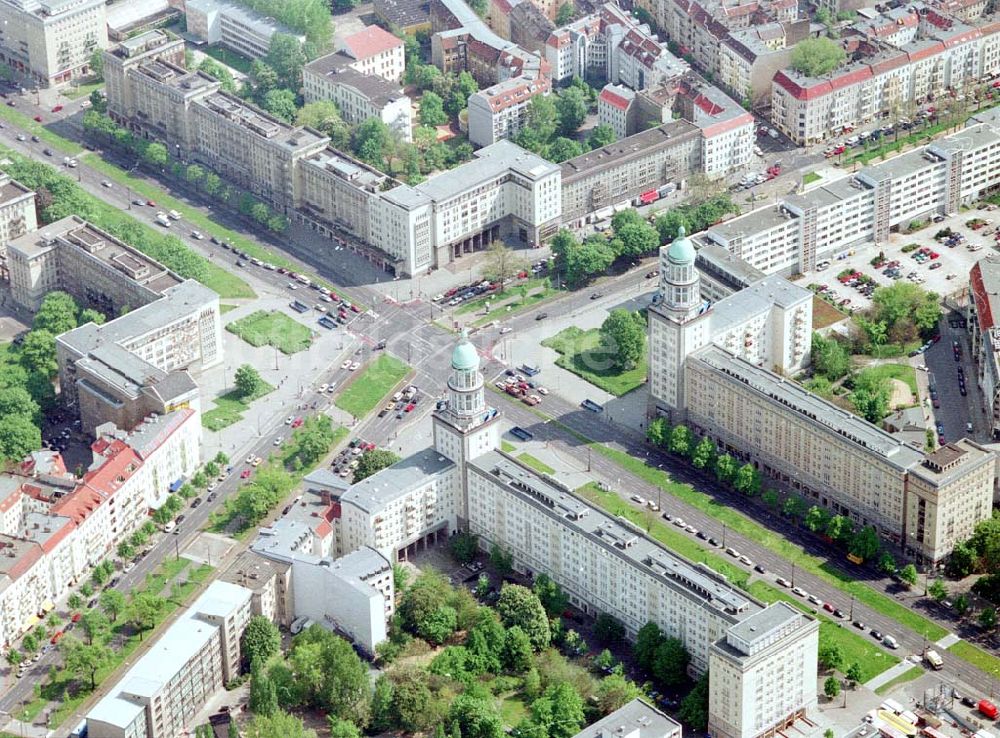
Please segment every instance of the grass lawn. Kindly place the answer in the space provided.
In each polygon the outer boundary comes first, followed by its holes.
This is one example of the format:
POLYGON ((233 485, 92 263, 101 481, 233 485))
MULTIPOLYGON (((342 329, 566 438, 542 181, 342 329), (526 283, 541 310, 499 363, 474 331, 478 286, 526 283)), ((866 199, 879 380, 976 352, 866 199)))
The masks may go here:
POLYGON ((220 314, 224 315, 230 311, 235 309, 239 306, 225 303, 220 303, 220 314))
MULTIPOLYGON (((531 278, 514 285, 508 286, 503 293, 489 295, 462 302, 455 310, 455 314, 463 314, 475 311, 483 308, 487 302, 495 303, 508 301, 512 298, 518 298, 521 290, 526 289, 530 291, 540 288, 544 288, 544 280, 539 278, 531 278)), ((494 310, 503 309, 503 306, 493 308, 494 310)))
POLYGON ((522 463, 541 473, 551 475, 555 473, 555 469, 532 455, 528 453, 522 453, 516 457, 522 462, 522 463))
POLYGON ((516 449, 515 445, 505 440, 501 440, 501 450, 507 453, 512 453, 516 449))
POLYGON ((803 184, 807 185, 822 179, 822 176, 814 172, 807 172, 803 177, 803 184))
POLYGON ((542 345, 556 350, 561 355, 556 361, 557 365, 570 371, 598 387, 617 396, 623 395, 637 388, 645 382, 647 370, 646 349, 635 368, 623 372, 614 369, 608 356, 599 346, 599 329, 584 330, 571 326, 542 341, 542 345))
POLYGON ((896 379, 901 380, 909 386, 911 392, 915 397, 917 394, 917 387, 915 369, 911 365, 895 364, 884 364, 864 368, 864 371, 872 373, 881 378, 896 379))
POLYGON ((478 319, 471 324, 477 327, 496 320, 501 320, 526 310, 557 295, 561 291, 543 287, 523 298, 519 296, 515 299, 505 304, 501 309, 494 310, 478 319))
POLYGON ((948 651, 978 668, 988 674, 995 674, 1000 673, 1000 659, 993 655, 966 641, 959 641, 948 648, 948 651))
POLYGON ((0 117, 14 125, 25 130, 29 134, 37 135, 41 141, 45 143, 62 154, 77 155, 83 151, 82 147, 74 142, 64 138, 46 128, 43 123, 38 123, 30 115, 3 104, 0 108, 0 117))
POLYGON ((918 666, 914 666, 902 674, 888 681, 874 690, 877 695, 884 696, 892 691, 899 685, 916 679, 925 673, 924 669, 918 666))
POLYGON ((250 315, 230 323, 226 326, 226 330, 238 336, 251 345, 257 347, 268 345, 275 347, 287 356, 309 348, 312 342, 312 330, 279 311, 256 311, 250 315))
POLYGON ((337 396, 335 405, 358 419, 362 419, 378 405, 390 391, 410 373, 410 366, 390 355, 383 353, 365 367, 350 385, 337 396))
MULTIPOLYGON (((842 672, 855 662, 860 665, 862 672, 862 683, 866 682, 899 662, 899 658, 891 655, 879 648, 871 639, 854 632, 837 621, 830 619, 822 612, 815 612, 814 616, 820 621, 820 647, 829 643, 837 646, 843 655, 842 672)), ((767 603, 784 600, 805 613, 813 614, 815 608, 811 607, 792 595, 761 580, 757 580, 751 584, 748 590, 750 594, 767 603)))
POLYGON ((251 64, 251 60, 244 56, 221 46, 214 45, 205 47, 199 49, 200 51, 237 71, 246 75, 250 75, 251 64))
POLYGON ((202 414, 202 423, 204 427, 212 431, 218 431, 241 420, 243 411, 247 409, 252 402, 271 392, 275 388, 265 382, 261 392, 250 398, 242 398, 236 389, 218 397, 214 401, 215 407, 202 414))
POLYGON ((60 94, 70 99, 76 99, 84 97, 89 97, 93 91, 100 89, 104 87, 104 81, 95 81, 93 82, 76 85, 60 91, 60 94))
POLYGON ((527 707, 525 702, 518 692, 506 696, 501 700, 500 712, 505 726, 512 728, 517 726, 527 714, 527 707))
POLYGON ((813 300, 813 330, 821 329, 838 322, 848 316, 842 312, 828 302, 814 295, 813 300))
POLYGON ((730 583, 745 589, 750 575, 744 570, 721 557, 703 549, 697 542, 687 535, 665 523, 658 513, 648 510, 640 511, 620 498, 615 492, 602 490, 592 482, 577 489, 575 493, 605 510, 608 514, 625 517, 672 551, 692 561, 703 563, 728 579, 730 583))

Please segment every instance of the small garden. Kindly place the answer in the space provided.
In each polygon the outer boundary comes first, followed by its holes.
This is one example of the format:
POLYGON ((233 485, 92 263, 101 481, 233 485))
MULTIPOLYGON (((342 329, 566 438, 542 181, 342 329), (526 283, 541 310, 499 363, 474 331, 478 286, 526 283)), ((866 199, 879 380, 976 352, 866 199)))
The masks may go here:
POLYGON ((644 383, 647 375, 646 340, 646 317, 641 313, 618 309, 612 311, 599 329, 584 330, 571 326, 542 341, 542 345, 551 348, 561 354, 555 363, 611 394, 621 396, 635 389, 644 383))
POLYGON ((237 370, 234 377, 235 389, 217 397, 213 401, 215 406, 202 414, 202 425, 212 431, 218 431, 243 419, 242 413, 256 400, 270 393, 275 388, 262 379, 256 369, 247 364, 243 364, 237 370))
POLYGON ((269 345, 274 347, 286 355, 290 355, 309 348, 313 339, 313 332, 308 328, 287 315, 276 310, 268 311, 259 310, 251 314, 227 324, 226 330, 236 335, 254 347, 269 345))
POLYGON ((401 382, 408 376, 411 370, 405 363, 388 354, 382 353, 363 370, 336 398, 335 405, 358 419, 363 419, 401 382))

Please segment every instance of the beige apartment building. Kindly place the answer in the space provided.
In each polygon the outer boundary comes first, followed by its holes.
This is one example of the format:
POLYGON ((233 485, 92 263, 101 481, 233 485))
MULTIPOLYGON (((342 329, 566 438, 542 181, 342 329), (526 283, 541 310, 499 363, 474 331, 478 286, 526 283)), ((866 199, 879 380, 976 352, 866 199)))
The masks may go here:
POLYGON ((252 591, 228 582, 215 581, 157 641, 87 715, 88 736, 92 738, 173 738, 194 730, 193 719, 211 696, 240 673, 241 637, 251 616, 252 591))
POLYGON ((388 82, 400 83, 405 69, 404 46, 403 40, 378 26, 371 25, 358 32, 337 38, 336 43, 337 50, 352 59, 351 67, 362 74, 380 77, 388 82))
POLYGON ((89 74, 91 57, 94 50, 108 47, 105 0, 0 0, 0 62, 5 63, 18 73, 30 77, 34 84, 47 87, 62 85, 89 74))
POLYGON ((35 205, 35 193, 11 178, 5 173, 0 173, 0 278, 9 279, 9 271, 7 261, 7 243, 37 229, 37 217, 35 205))

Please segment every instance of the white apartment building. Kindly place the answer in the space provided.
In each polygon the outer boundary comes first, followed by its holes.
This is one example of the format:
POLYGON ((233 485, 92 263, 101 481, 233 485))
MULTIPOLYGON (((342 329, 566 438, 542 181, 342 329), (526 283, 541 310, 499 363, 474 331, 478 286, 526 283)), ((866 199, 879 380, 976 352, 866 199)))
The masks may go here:
POLYGON ((528 75, 517 76, 475 93, 468 98, 468 130, 469 140, 474 146, 481 147, 493 144, 500 140, 513 138, 525 125, 531 102, 536 96, 549 94, 550 86, 547 78, 543 77, 536 79, 528 75))
POLYGON ((91 57, 94 50, 108 47, 105 0, 1 0, 0 5, 0 61, 8 65, 17 73, 30 78, 34 84, 42 86, 58 86, 89 74, 91 57))
POLYGON ((607 84, 602 90, 598 98, 598 124, 610 126, 615 133, 616 139, 622 139, 634 132, 636 115, 635 92, 626 86, 607 84))
POLYGON ((255 12, 241 4, 224 0, 185 0, 184 6, 187 23, 187 32, 200 41, 210 44, 219 43, 251 59, 263 58, 268 55, 272 37, 277 33, 294 36, 302 43, 306 38, 277 23, 274 19, 255 12))
POLYGON ((413 116, 411 100, 396 81, 389 81, 378 75, 365 73, 357 68, 358 63, 341 51, 314 60, 303 68, 303 95, 307 103, 323 100, 330 100, 336 103, 341 116, 348 124, 357 125, 372 117, 382 120, 406 142, 412 141, 413 116))
POLYGON ((699 128, 702 134, 702 171, 710 177, 722 176, 732 171, 745 169, 753 157, 753 148, 755 141, 755 122, 753 116, 715 86, 696 81, 691 77, 685 77, 679 83, 675 107, 679 108, 682 116, 699 128))
POLYGON ((405 69, 404 48, 403 40, 378 26, 372 25, 352 34, 336 38, 336 49, 354 60, 351 67, 362 74, 379 77, 389 82, 398 84, 401 80, 405 69))
POLYGON ((572 738, 608 738, 613 735, 622 738, 681 738, 682 728, 680 724, 648 703, 642 698, 636 698, 606 716, 582 729, 572 738))
POLYGON ((200 415, 194 410, 184 409, 153 419, 130 434, 103 436, 92 445, 93 462, 80 480, 66 470, 60 455, 45 451, 37 452, 12 472, 0 477, 0 642, 7 646, 38 622, 70 588, 148 519, 149 509, 160 506, 176 480, 191 474, 199 463, 200 415))
POLYGON ((414 187, 403 185, 382 193, 377 207, 373 209, 371 228, 373 241, 396 253, 402 264, 397 273, 418 274, 485 247, 506 233, 529 245, 538 245, 558 228, 561 212, 560 167, 505 140, 476 151, 472 160, 454 169, 440 174, 414 187))
POLYGON ((215 581, 128 671, 110 691, 87 715, 88 736, 95 738, 174 738, 193 729, 192 719, 214 693, 239 674, 241 653, 240 639, 251 616, 251 591, 229 582, 215 581))
POLYGON ((7 263, 7 243, 37 229, 37 218, 35 204, 35 193, 11 178, 4 172, 0 176, 0 278, 10 279, 7 263))

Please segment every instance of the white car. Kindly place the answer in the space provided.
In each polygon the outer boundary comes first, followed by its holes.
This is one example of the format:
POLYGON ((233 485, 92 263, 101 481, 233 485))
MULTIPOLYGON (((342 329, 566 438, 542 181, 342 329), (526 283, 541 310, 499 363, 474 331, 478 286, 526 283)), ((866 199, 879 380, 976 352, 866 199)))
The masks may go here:
POLYGON ((683 528, 684 528, 686 524, 685 523, 682 518, 678 517, 673 520, 673 524, 678 527, 683 528))
POLYGON ((641 505, 644 505, 646 501, 643 497, 637 494, 630 495, 631 500, 641 505))
POLYGON ((726 553, 730 556, 739 559, 740 555, 734 548, 730 547, 726 549, 726 553))
POLYGON ((291 425, 294 420, 294 416, 288 416, 284 422, 285 425, 291 425))
POLYGON ((808 595, 807 599, 811 603, 821 607, 825 603, 820 598, 814 595, 808 595))
POLYGON ((353 372, 353 371, 357 370, 360 366, 359 362, 351 362, 349 366, 349 370, 353 372))
POLYGON ((350 368, 352 362, 348 359, 343 362, 340 366, 341 370, 345 370, 350 368))
POLYGON ((808 593, 800 587, 794 587, 792 590, 793 594, 802 597, 809 597, 808 593))
POLYGON ((213 481, 213 482, 209 484, 206 488, 208 492, 211 492, 215 490, 218 485, 218 483, 213 481))
POLYGON ((753 564, 752 560, 745 555, 739 556, 739 561, 743 564, 747 566, 752 566, 753 564))
POLYGON ((197 240, 203 240, 204 236, 200 231, 195 230, 191 232, 191 237, 197 240))
POLYGON ((102 180, 101 185, 102 183, 102 186, 109 189, 113 187, 113 184, 108 180, 102 180))
POLYGON ((543 387, 537 387, 537 392, 542 395, 544 396, 549 394, 549 390, 547 388, 543 387))
POLYGON ((263 460, 260 456, 256 456, 252 463, 252 466, 256 467, 260 464, 261 464, 263 460))
POLYGON ((697 534, 698 530, 692 525, 689 524, 685 526, 686 533, 687 532, 693 534, 697 534))
POLYGON ((778 585, 783 587, 788 588, 792 587, 792 583, 790 580, 780 577, 775 581, 778 585))
POLYGON ((254 454, 250 454, 246 459, 246 463, 248 464, 252 464, 252 463, 256 457, 254 454))
POLYGON ((273 445, 277 447, 278 446, 280 446, 284 439, 280 436, 274 439, 273 445))
POLYGON ((123 568, 123 573, 127 573, 131 571, 134 567, 136 563, 129 561, 123 568))
POLYGON ((321 393, 326 392, 329 386, 327 383, 322 383, 317 391, 321 393))

